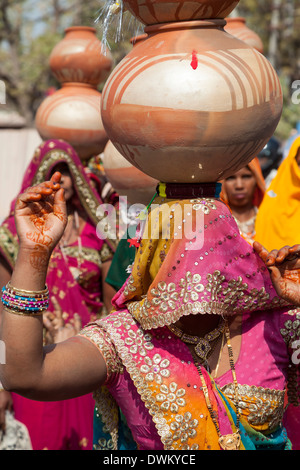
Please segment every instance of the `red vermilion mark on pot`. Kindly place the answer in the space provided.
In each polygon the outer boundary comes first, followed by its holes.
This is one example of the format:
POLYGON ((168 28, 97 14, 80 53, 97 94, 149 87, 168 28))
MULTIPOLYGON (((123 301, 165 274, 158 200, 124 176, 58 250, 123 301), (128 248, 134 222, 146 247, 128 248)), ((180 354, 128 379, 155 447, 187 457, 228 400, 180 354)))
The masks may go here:
POLYGON ((192 53, 192 59, 191 64, 190 64, 193 69, 196 70, 198 66, 198 60, 196 51, 194 50, 192 53))

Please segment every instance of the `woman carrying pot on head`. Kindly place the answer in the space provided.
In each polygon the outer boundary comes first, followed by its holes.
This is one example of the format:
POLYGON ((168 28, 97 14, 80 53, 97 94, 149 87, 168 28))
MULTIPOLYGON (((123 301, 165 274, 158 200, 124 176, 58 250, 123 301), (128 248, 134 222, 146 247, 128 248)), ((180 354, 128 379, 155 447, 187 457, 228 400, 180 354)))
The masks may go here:
POLYGON ((221 197, 224 202, 228 204, 234 216, 240 230, 241 235, 250 243, 252 244, 255 236, 255 223, 259 206, 262 202, 265 192, 265 184, 262 172, 258 158, 254 158, 248 165, 241 169, 233 175, 223 180, 221 197))
MULTIPOLYGON (((107 314, 111 307, 111 300, 113 291, 109 285, 104 282, 114 251, 114 241, 100 238, 95 230, 98 220, 96 213, 98 207, 102 202, 90 181, 76 152, 69 144, 61 140, 51 140, 39 145, 23 179, 21 194, 29 187, 50 178, 58 168, 61 173, 61 186, 64 190, 66 203, 67 221, 65 232, 52 253, 47 272, 47 284, 51 292, 48 309, 44 314, 43 342, 45 346, 53 343, 53 336, 57 337, 58 330, 64 326, 69 327, 68 334, 72 334, 73 323, 78 314, 82 326, 107 314)), ((92 429, 94 402, 91 394, 74 400, 51 403, 34 402, 13 393, 13 406, 15 418, 24 423, 28 428, 34 450, 81 449, 92 449, 92 429)), ((20 248, 15 220, 15 200, 11 207, 11 212, 0 228, 0 277, 1 289, 8 282, 15 266, 20 248)), ((6 394, 7 408, 11 405, 10 398, 6 394)), ((4 410, 4 392, 2 392, 2 406, 4 410)), ((47 244, 47 238, 43 241, 47 244)))
POLYGON ((2 300, 4 304, 1 338, 6 343, 7 363, 0 368, 0 376, 4 387, 34 400, 64 400, 94 392, 114 449, 118 449, 118 425, 116 409, 120 406, 139 450, 291 449, 289 425, 283 426, 286 387, 291 401, 299 396, 293 379, 297 378, 297 366, 291 369, 293 348, 291 339, 300 338, 294 320, 298 314, 294 306, 300 304, 299 286, 293 281, 300 268, 298 259, 284 262, 282 257, 280 269, 269 265, 268 256, 259 245, 254 249, 240 235, 238 227, 228 208, 218 197, 219 186, 208 185, 208 192, 197 197, 194 186, 190 198, 185 190, 180 197, 180 184, 175 199, 170 198, 167 184, 155 199, 156 207, 148 214, 148 221, 128 280, 113 300, 114 310, 107 318, 98 320, 83 328, 80 334, 56 345, 43 347, 42 311, 46 308, 49 296, 46 282, 49 259, 64 233, 67 222, 67 211, 59 173, 55 173, 49 181, 29 189, 19 197, 16 206, 17 231, 20 238, 20 250, 13 274, 3 293, 2 300))

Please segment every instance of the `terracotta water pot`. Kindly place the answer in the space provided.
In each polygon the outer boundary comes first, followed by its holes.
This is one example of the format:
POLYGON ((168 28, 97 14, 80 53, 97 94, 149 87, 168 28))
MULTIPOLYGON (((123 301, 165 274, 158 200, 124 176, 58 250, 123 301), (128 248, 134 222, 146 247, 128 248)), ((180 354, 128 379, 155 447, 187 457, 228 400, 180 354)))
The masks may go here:
POLYGON ((36 127, 43 140, 54 139, 63 139, 70 143, 75 149, 83 161, 88 159, 92 156, 100 154, 103 150, 108 140, 108 137, 104 129, 99 111, 101 104, 101 93, 91 86, 86 84, 65 83, 62 88, 44 100, 37 111, 36 120, 36 127))
POLYGON ((160 23, 203 19, 224 18, 229 15, 238 4, 240 0, 194 0, 190 1, 180 0, 123 0, 124 7, 128 10, 141 22, 146 25, 150 25, 160 23))
POLYGON ((118 151, 112 143, 109 140, 102 155, 102 161, 106 176, 119 195, 127 197, 129 203, 134 204, 138 203, 146 205, 150 202, 155 193, 158 181, 145 174, 129 163, 118 151))
POLYGON ((135 46, 146 39, 147 39, 148 35, 146 34, 142 34, 137 36, 136 36, 130 39, 130 43, 131 43, 133 47, 135 46))
POLYGON ((227 24, 225 27, 225 31, 239 39, 243 41, 251 47, 255 48, 257 50, 261 53, 263 53, 263 43, 259 36, 246 25, 246 19, 241 17, 226 18, 227 24))
POLYGON ((62 84, 62 88, 44 100, 37 111, 36 118, 36 127, 43 140, 62 138, 74 147, 83 162, 102 152, 109 138, 104 129, 99 111, 101 104, 101 94, 97 89, 98 85, 106 79, 112 67, 112 59, 108 50, 105 55, 102 51, 102 44, 96 36, 96 32, 94 28, 80 26, 66 29, 64 38, 56 45, 51 54, 49 62, 53 74, 62 84))
POLYGON ((124 157, 137 168, 154 178, 164 182, 213 182, 230 175, 245 165, 262 149, 274 132, 280 119, 282 108, 282 93, 278 76, 268 60, 254 49, 224 31, 225 20, 204 20, 151 26, 145 28, 148 38, 135 46, 113 71, 105 85, 102 96, 102 120, 109 138, 124 157))
POLYGON ((105 81, 112 69, 113 62, 111 54, 108 50, 103 54, 101 41, 96 37, 96 29, 89 27, 78 26, 65 29, 65 36, 54 48, 50 56, 49 64, 53 74, 59 82, 63 83, 68 82, 87 83, 96 87, 99 84, 105 81))

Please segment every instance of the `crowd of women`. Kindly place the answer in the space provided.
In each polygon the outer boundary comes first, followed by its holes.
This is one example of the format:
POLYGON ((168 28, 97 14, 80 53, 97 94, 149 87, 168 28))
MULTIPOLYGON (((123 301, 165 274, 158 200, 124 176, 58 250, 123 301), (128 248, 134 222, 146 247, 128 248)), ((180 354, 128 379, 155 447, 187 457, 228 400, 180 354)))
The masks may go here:
MULTIPOLYGON (((157 237, 142 236, 134 250, 135 258, 123 248, 120 260, 115 240, 98 236, 96 208, 104 201, 101 182, 96 173, 85 168, 73 148, 66 141, 46 141, 37 149, 27 170, 18 196, 11 206, 11 212, 0 228, 0 282, 2 290, 1 338, 6 346, 6 364, 1 366, 0 423, 4 439, 12 416, 28 430, 27 446, 35 450, 120 449, 162 450, 233 449, 300 449, 298 367, 293 346, 300 338, 300 277, 298 221, 300 193, 300 137, 294 139, 287 158, 282 158, 276 139, 272 138, 262 153, 235 174, 219 184, 205 185, 191 185, 191 193, 177 185, 175 198, 169 185, 158 185, 154 210, 149 209, 144 235, 149 225, 157 237), (196 240, 186 238, 183 228, 176 225, 175 208, 183 211, 186 203, 192 206, 181 226, 194 226, 198 211, 204 212, 203 246, 195 247, 196 240), (108 274, 113 259, 115 267, 123 265, 118 292, 108 274), (131 267, 126 270, 124 255, 131 267)), ((116 194, 110 194, 108 203, 117 204, 116 194)))

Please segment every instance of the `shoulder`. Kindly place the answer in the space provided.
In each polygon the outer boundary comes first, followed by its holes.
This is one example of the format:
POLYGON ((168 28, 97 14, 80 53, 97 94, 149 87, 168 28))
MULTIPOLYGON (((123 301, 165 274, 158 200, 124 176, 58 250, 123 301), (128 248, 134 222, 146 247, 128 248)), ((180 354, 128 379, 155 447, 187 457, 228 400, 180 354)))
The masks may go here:
POLYGON ((90 341, 98 348, 102 355, 105 361, 107 369, 107 381, 109 381, 113 374, 118 374, 123 373, 123 367, 122 362, 119 356, 117 351, 113 340, 109 330, 109 326, 108 317, 88 324, 81 331, 79 335, 84 337, 90 341))

